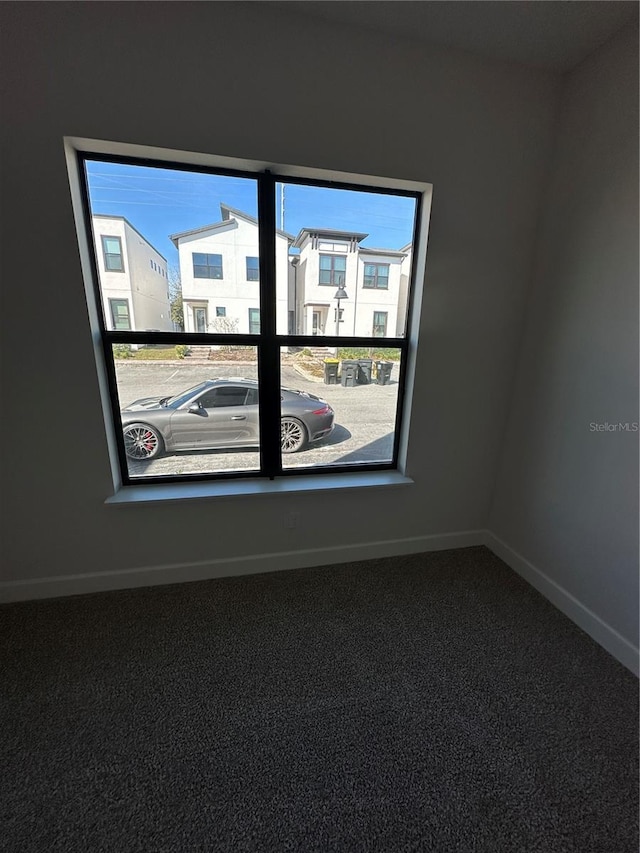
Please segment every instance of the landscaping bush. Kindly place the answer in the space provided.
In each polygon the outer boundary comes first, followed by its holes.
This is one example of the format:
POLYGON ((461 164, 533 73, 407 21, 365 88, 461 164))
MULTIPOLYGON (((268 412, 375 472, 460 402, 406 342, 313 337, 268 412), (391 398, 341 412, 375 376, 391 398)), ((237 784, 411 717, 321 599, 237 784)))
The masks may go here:
POLYGON ((362 348, 344 347, 338 349, 338 356, 341 360, 348 359, 355 360, 369 358, 376 360, 393 361, 400 361, 400 350, 396 348, 381 348, 377 349, 369 348, 362 348))
POLYGON ((127 344, 113 344, 113 352, 114 358, 118 359, 122 359, 131 358, 133 355, 131 345, 127 344))
POLYGON ((186 345, 175 345, 175 352, 177 359, 184 359, 190 348, 186 345))

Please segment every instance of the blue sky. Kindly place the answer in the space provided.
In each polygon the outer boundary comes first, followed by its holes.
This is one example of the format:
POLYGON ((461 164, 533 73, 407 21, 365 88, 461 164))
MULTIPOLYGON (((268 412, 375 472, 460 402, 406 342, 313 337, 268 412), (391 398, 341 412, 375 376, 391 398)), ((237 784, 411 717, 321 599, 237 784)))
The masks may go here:
MULTIPOLYGON (((250 179, 92 161, 87 164, 92 212, 125 216, 171 264, 177 264, 177 251, 168 238, 169 234, 188 230, 220 220, 220 201, 257 217, 256 183, 250 179)), ((295 236, 302 227, 334 228, 340 230, 352 230, 370 234, 362 245, 398 249, 412 239, 415 202, 412 198, 288 184, 285 190, 285 230, 295 236)), ((280 197, 278 193, 278 225, 280 225, 280 197)))

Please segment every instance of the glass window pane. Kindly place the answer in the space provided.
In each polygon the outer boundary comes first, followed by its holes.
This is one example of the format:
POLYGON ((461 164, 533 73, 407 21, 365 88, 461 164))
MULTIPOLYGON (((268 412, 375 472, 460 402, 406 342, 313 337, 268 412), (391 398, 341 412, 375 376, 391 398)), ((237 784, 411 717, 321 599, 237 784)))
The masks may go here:
POLYGON ((110 299, 109 303, 111 324, 108 327, 114 330, 126 331, 131 329, 130 315, 129 308, 129 304, 127 300, 110 299))
POLYGON ((120 241, 116 238, 111 238, 105 237, 104 241, 105 251, 111 254, 120 254, 121 249, 120 246, 120 241))
POLYGON ((285 348, 281 348, 282 406, 282 464, 285 469, 325 466, 359 465, 392 462, 396 423, 400 367, 400 350, 385 348, 336 349, 330 361, 301 353, 291 353, 285 348))
POLYGON ((259 435, 258 406, 246 406, 247 393, 257 393, 257 352, 255 347, 212 346, 208 360, 199 359, 191 364, 187 359, 176 365, 178 354, 175 347, 158 346, 137 348, 123 344, 113 346, 117 387, 129 473, 131 478, 259 470, 259 435), (198 406, 198 401, 215 391, 215 405, 210 408, 198 406))
POLYGON ((392 194, 298 184, 278 183, 276 187, 276 214, 281 256, 276 265, 277 285, 277 333, 303 335, 337 335, 332 313, 339 306, 331 289, 343 285, 346 296, 340 299, 344 313, 339 335, 371 338, 373 311, 387 312, 385 337, 405 337, 413 250, 412 244, 417 204, 415 197, 392 194), (337 255, 340 244, 348 250, 337 255), (289 248, 283 235, 289 235, 289 248))
POLYGON ((111 328, 107 298, 113 295, 113 275, 105 276, 105 272, 119 272, 117 287, 124 294, 146 293, 147 299, 131 299, 131 328, 177 333, 202 331, 235 334, 249 334, 248 307, 260 307, 258 288, 247 289, 244 256, 258 257, 257 180, 166 168, 106 162, 92 158, 86 164, 92 226, 105 324, 111 328), (228 328, 219 330, 212 327, 216 305, 222 298, 226 301, 228 328), (196 305, 207 308, 207 320, 193 310, 196 305), (128 247, 130 240, 136 251, 135 263, 128 247), (126 261, 127 256, 132 258, 131 267, 126 261))
POLYGON ((255 308, 250 308, 248 313, 249 315, 249 334, 260 334, 260 313, 259 309, 255 308))
POLYGON ((248 281, 259 281, 259 257, 246 256, 246 276, 248 281))
POLYGON ((247 386, 231 384, 230 385, 215 388, 205 392, 198 398, 197 403, 205 409, 244 405, 247 394, 247 386))
POLYGON ((123 266, 122 257, 119 255, 105 254, 105 268, 110 271, 119 271, 123 270, 123 266))

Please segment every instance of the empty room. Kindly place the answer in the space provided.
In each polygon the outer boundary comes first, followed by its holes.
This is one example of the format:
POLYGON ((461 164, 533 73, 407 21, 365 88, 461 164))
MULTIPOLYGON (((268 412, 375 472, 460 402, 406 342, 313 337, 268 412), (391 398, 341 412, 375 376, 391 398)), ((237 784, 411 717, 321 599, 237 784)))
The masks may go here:
POLYGON ((431 851, 446 853, 633 853, 638 849, 638 182, 638 3, 629 2, 366 2, 63 2, 0 3, 2 427, 0 626, 2 789, 1 849, 13 853, 191 853, 195 851, 431 851))

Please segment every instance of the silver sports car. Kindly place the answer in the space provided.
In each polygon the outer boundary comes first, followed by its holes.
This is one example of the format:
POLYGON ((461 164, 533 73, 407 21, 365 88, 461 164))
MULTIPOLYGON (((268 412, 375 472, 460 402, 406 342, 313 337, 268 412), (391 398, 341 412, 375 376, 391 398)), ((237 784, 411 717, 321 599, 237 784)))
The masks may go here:
MULTIPOLYGON (((256 380, 239 378, 207 380, 175 396, 143 398, 132 403, 121 411, 126 453, 132 459, 149 460, 163 452, 238 447, 256 447, 259 443, 258 384, 256 380)), ((281 389, 281 448, 283 453, 292 453, 303 449, 308 443, 318 441, 331 433, 334 425, 334 412, 330 405, 315 395, 301 391, 281 389)))

